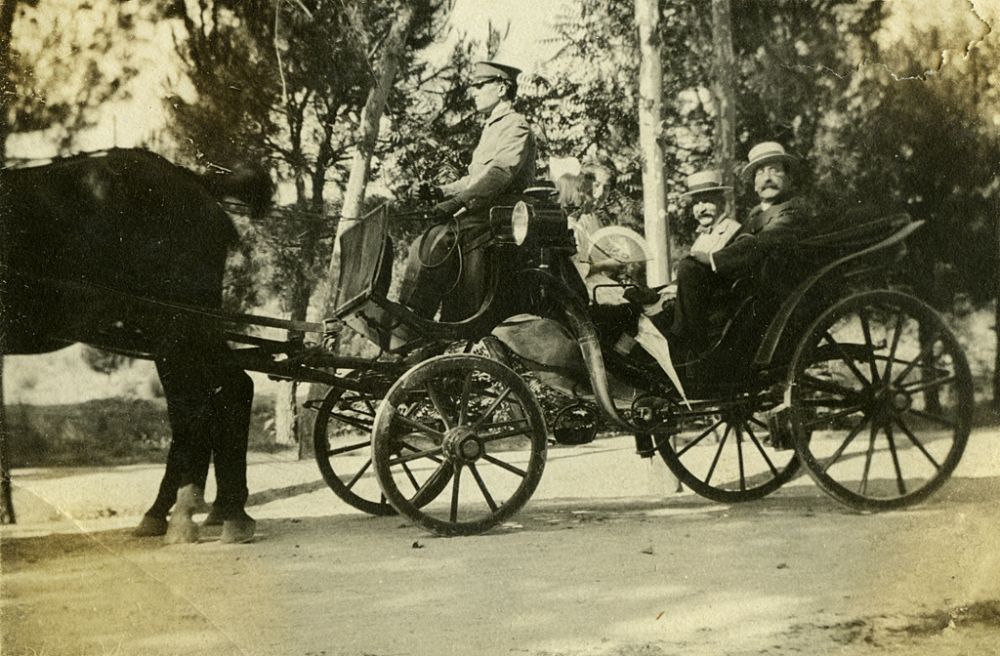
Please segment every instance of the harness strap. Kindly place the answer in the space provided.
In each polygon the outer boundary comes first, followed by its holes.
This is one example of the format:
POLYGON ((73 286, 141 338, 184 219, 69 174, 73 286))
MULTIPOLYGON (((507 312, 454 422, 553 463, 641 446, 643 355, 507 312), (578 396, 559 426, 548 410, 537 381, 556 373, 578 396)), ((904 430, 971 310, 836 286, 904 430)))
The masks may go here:
POLYGON ((15 274, 70 291, 99 292, 131 302, 155 308, 177 311, 184 314, 215 319, 224 322, 276 328, 299 332, 324 333, 330 329, 322 323, 279 319, 274 317, 244 313, 239 313, 167 301, 163 301, 126 293, 112 287, 98 283, 67 280, 23 273, 4 266, 3 269, 12 270, 15 274))

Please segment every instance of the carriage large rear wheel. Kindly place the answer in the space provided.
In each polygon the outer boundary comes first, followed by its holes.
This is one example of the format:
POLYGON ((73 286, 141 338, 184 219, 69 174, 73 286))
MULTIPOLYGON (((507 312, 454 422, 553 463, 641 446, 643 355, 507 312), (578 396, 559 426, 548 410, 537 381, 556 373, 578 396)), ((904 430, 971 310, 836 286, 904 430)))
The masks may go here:
POLYGON ((508 519, 526 503, 537 486, 545 465, 547 437, 543 414, 533 394, 517 374, 496 361, 474 355, 458 354, 434 357, 413 367, 394 384, 379 406, 372 433, 372 442, 375 471, 387 501, 401 514, 437 534, 449 536, 482 533, 508 519), (434 488, 446 487, 440 494, 434 488))
POLYGON ((759 396, 749 395, 745 398, 721 404, 718 413, 703 415, 672 435, 655 437, 655 444, 666 465, 680 481, 700 496, 723 503, 733 503, 757 500, 777 490, 799 471, 799 462, 793 449, 772 431, 764 411, 767 407, 759 396))
POLYGON ((830 307, 813 323, 797 347, 790 370, 787 395, 795 429, 795 448, 812 479, 831 496, 855 509, 871 511, 899 508, 924 500, 947 480, 959 462, 969 436, 973 410, 973 384, 967 361, 953 334, 934 310, 914 297, 896 291, 880 290, 855 294, 830 307))

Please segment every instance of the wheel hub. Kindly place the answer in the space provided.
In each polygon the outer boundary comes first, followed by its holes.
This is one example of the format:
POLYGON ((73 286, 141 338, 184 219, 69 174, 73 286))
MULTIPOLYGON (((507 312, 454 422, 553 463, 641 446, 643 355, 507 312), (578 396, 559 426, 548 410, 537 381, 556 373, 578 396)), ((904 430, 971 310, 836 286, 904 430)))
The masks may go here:
POLYGON ((468 427, 459 426, 448 430, 445 434, 443 445, 444 452, 450 460, 466 464, 474 462, 485 454, 485 448, 481 439, 468 427))
POLYGON ((893 410, 898 413, 900 412, 904 412, 910 408, 912 402, 910 395, 902 391, 896 391, 891 394, 890 403, 893 410))

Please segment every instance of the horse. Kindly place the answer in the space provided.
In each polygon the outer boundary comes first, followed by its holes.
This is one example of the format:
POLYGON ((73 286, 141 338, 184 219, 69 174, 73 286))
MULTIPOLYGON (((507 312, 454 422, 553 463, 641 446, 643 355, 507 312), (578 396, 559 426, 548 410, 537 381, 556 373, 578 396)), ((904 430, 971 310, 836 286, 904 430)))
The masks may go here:
POLYGON ((0 170, 0 355, 45 353, 79 341, 107 350, 154 360, 165 395, 172 438, 157 498, 136 529, 136 535, 164 535, 167 543, 197 542, 198 527, 191 518, 201 501, 210 458, 214 460, 218 492, 209 517, 212 523, 221 523, 223 542, 246 542, 252 540, 256 524, 244 509, 247 498, 246 460, 253 382, 234 362, 221 331, 203 320, 199 321, 170 303, 217 309, 221 307, 225 260, 240 236, 219 200, 230 196, 247 203, 252 216, 261 216, 270 205, 273 186, 266 171, 247 169, 233 172, 200 174, 174 164, 156 154, 140 149, 114 149, 52 160, 44 165, 0 170))

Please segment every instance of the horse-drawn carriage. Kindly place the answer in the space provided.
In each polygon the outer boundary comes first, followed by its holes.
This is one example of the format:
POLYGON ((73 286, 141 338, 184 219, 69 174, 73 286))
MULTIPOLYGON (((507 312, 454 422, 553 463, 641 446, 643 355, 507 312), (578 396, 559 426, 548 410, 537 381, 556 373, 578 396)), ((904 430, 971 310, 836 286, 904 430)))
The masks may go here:
MULTIPOLYGON (((229 415, 249 416, 247 389, 233 368, 331 386, 324 400, 315 403, 314 447, 322 475, 333 491, 347 503, 370 514, 400 513, 436 533, 454 535, 484 532, 509 518, 530 498, 543 472, 550 435, 592 438, 598 415, 614 430, 634 434, 640 455, 658 454, 683 483, 705 497, 729 503, 762 498, 793 478, 802 466, 829 495, 859 510, 899 508, 924 499, 946 481, 962 455, 969 434, 973 403, 972 379, 964 355, 942 319, 923 302, 891 284, 891 265, 918 224, 901 214, 830 226, 768 264, 759 278, 736 285, 720 302, 713 348, 692 361, 669 363, 635 344, 647 321, 638 307, 606 307, 587 291, 570 259, 576 248, 565 214, 544 190, 490 209, 489 287, 479 311, 458 323, 424 319, 394 299, 392 214, 384 207, 353 223, 340 237, 341 271, 335 315, 321 324, 230 313, 217 309, 227 233, 221 211, 202 181, 148 154, 112 153, 103 159, 75 161, 23 176, 25 189, 60 181, 66 213, 11 193, 14 244, 26 253, 38 243, 55 250, 50 258, 31 253, 6 265, 7 300, 22 301, 6 343, 31 353, 79 340, 173 366, 180 409, 210 397, 206 411, 171 414, 175 436, 209 428, 229 440, 213 447, 217 457, 245 445, 246 427, 229 415), (80 258, 62 246, 81 228, 67 222, 82 200, 95 203, 94 217, 111 217, 84 245, 100 259, 80 258), (134 225, 129 218, 147 197, 134 195, 136 172, 148 175, 150 192, 165 175, 190 189, 180 206, 167 190, 134 225), (345 326, 361 334, 380 351, 374 357, 343 356, 327 348, 345 326), (237 326, 264 326, 323 335, 322 343, 263 338, 237 326), (559 408, 542 410, 539 382, 568 396, 559 408), (192 237, 202 257, 179 241, 212 224, 214 238, 192 237), (424 347, 448 345, 452 352, 420 360, 424 347), (148 240, 122 241, 138 224, 148 240), (120 271, 119 277, 101 278, 102 271, 120 271), (236 391, 220 397, 219 384, 236 391), (546 341, 516 338, 544 334, 546 341)), ((246 493, 237 458, 228 467, 231 514, 239 519, 246 493)), ((167 474, 158 501, 164 514, 179 483, 167 474)), ((20 178, 11 174, 4 187, 12 189, 20 178)))
POLYGON ((859 511, 899 508, 926 498, 948 478, 960 459, 969 434, 973 401, 972 383, 966 360, 952 333, 932 309, 908 293, 889 286, 892 264, 904 251, 904 240, 920 226, 902 214, 833 225, 767 264, 759 279, 739 283, 718 301, 722 311, 711 350, 671 370, 634 343, 636 310, 610 313, 585 292, 568 258, 576 250, 564 213, 548 199, 534 195, 491 209, 493 263, 517 261, 516 271, 492 276, 486 302, 472 318, 448 324, 423 319, 389 297, 393 243, 387 232, 390 217, 384 207, 346 230, 341 237, 342 271, 336 317, 377 344, 394 364, 358 369, 348 375, 352 387, 335 386, 318 408, 315 435, 316 456, 328 484, 349 504, 373 514, 400 513, 436 533, 454 535, 482 532, 506 520, 528 500, 543 474, 549 437, 567 417, 591 423, 597 411, 615 429, 634 434, 640 455, 658 453, 676 476, 698 494, 727 503, 758 499, 781 487, 803 467, 828 494, 859 511), (543 412, 533 385, 518 371, 568 390, 570 412, 543 412), (536 345, 510 338, 506 318, 518 311, 557 337, 536 345), (434 340, 456 343, 461 352, 436 356, 406 369, 397 357, 434 340), (576 353, 575 359, 546 367, 543 351, 559 350, 559 335, 576 353), (332 420, 369 432, 370 438, 330 430, 332 420))

